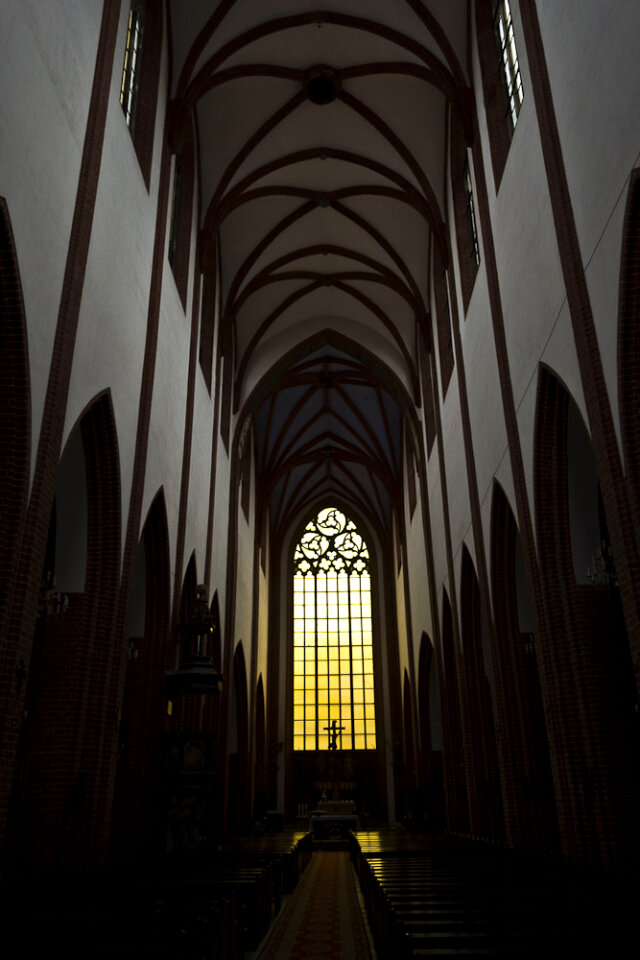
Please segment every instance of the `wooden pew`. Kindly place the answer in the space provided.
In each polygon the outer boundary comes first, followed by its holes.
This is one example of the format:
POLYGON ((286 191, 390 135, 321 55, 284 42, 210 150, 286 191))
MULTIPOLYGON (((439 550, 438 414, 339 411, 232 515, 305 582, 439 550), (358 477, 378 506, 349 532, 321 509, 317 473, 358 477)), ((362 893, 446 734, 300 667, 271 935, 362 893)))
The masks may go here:
POLYGON ((3 891, 6 934, 14 930, 24 956, 44 956, 57 952, 64 953, 66 960, 135 960, 142 955, 150 960, 244 960, 246 952, 256 948, 279 910, 284 892, 294 888, 311 855, 311 835, 300 830, 263 838, 242 846, 196 857, 167 857, 143 871, 113 867, 108 873, 92 876, 46 878, 21 890, 18 885, 3 891))
POLYGON ((378 954, 402 960, 442 960, 449 956, 535 958, 560 951, 570 955, 583 955, 599 942, 602 955, 612 955, 608 948, 620 918, 619 899, 620 887, 606 878, 561 863, 517 856, 513 852, 470 842, 414 836, 391 830, 358 834, 352 841, 352 852, 378 954), (607 921, 605 909, 617 913, 616 925, 607 921))

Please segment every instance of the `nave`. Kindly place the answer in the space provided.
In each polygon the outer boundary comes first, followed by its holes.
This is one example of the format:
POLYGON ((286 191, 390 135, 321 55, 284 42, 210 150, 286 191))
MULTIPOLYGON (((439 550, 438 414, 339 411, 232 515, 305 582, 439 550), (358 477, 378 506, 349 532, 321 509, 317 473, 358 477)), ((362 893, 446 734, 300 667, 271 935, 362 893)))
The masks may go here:
POLYGON ((350 855, 345 851, 318 851, 313 854, 308 870, 273 926, 255 960, 373 960, 380 958, 445 960, 449 956, 536 958, 547 956, 622 956, 631 941, 632 912, 631 895, 618 880, 607 880, 554 861, 543 863, 491 847, 434 835, 417 836, 399 827, 379 830, 360 831, 351 837, 350 855), (363 908, 366 916, 366 935, 363 929, 363 908))
POLYGON ((390 826, 360 873, 382 957, 404 951, 409 921, 416 950, 440 949, 461 928, 466 950, 551 950, 557 903, 592 870, 570 950, 591 946, 596 920, 610 956, 614 877, 627 876, 635 893, 640 859, 640 73, 640 4, 623 0, 163 0, 0 0, 0 899, 22 953, 174 960, 237 960, 256 952, 311 859, 309 821, 325 802, 346 804, 340 818, 390 826), (462 920, 432 899, 450 883, 463 894, 462 920), (417 916, 397 912, 394 870, 401 872, 400 905, 418 884, 417 916), (484 847, 430 847, 423 830, 484 847), (513 909, 490 912, 513 889, 513 909), (510 917, 522 932, 502 941, 510 917))
POLYGON ((313 852, 309 866, 296 889, 283 909, 257 954, 256 960, 352 960, 372 960, 374 952, 358 893, 358 886, 348 852, 344 850, 324 850, 313 852))
POLYGON ((2 922, 9 939, 22 941, 25 958, 62 953, 73 960, 131 960, 141 957, 156 960, 432 960, 456 956, 492 958, 611 957, 626 956, 633 941, 635 886, 631 877, 604 875, 554 859, 541 860, 485 844, 434 834, 418 833, 397 825, 353 832, 347 842, 315 842, 312 833, 293 827, 243 841, 206 857, 177 857, 142 872, 81 880, 65 876, 14 890, 2 922))

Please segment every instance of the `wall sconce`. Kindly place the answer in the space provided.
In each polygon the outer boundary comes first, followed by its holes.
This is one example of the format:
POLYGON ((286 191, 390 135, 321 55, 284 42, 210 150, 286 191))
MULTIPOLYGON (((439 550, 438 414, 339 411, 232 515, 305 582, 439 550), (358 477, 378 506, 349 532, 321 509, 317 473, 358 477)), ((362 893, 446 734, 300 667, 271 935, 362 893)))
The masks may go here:
POLYGON ((223 678, 216 660, 216 655, 218 647, 216 633, 217 628, 209 609, 206 586, 198 585, 196 598, 193 603, 189 619, 176 627, 178 646, 177 668, 167 673, 167 685, 170 698, 183 693, 221 693, 223 678))

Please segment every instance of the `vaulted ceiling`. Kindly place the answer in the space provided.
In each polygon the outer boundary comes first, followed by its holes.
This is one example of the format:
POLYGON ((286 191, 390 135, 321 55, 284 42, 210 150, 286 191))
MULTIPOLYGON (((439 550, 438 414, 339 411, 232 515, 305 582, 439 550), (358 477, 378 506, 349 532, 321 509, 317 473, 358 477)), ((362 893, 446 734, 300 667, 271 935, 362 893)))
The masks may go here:
POLYGON ((218 257, 222 329, 226 342, 233 344, 236 411, 251 415, 255 430, 259 482, 276 528, 321 494, 337 496, 389 529, 392 506, 401 488, 403 428, 411 437, 419 407, 417 358, 419 329, 430 343, 429 272, 431 245, 444 243, 446 142, 451 109, 464 114, 466 99, 467 0, 220 0, 171 0, 173 100, 178 121, 194 123, 199 153, 201 235, 218 257))

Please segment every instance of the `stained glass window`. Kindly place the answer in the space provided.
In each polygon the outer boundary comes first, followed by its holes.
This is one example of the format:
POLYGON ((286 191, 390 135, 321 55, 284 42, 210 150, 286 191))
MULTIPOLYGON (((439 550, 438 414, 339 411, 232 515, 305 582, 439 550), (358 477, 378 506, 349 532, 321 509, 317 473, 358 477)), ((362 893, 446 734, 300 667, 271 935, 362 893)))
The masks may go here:
POLYGON ((346 750, 372 749, 376 748, 370 562, 369 552, 354 523, 335 507, 325 507, 307 526, 294 552, 293 601, 293 678, 294 750, 346 750))

